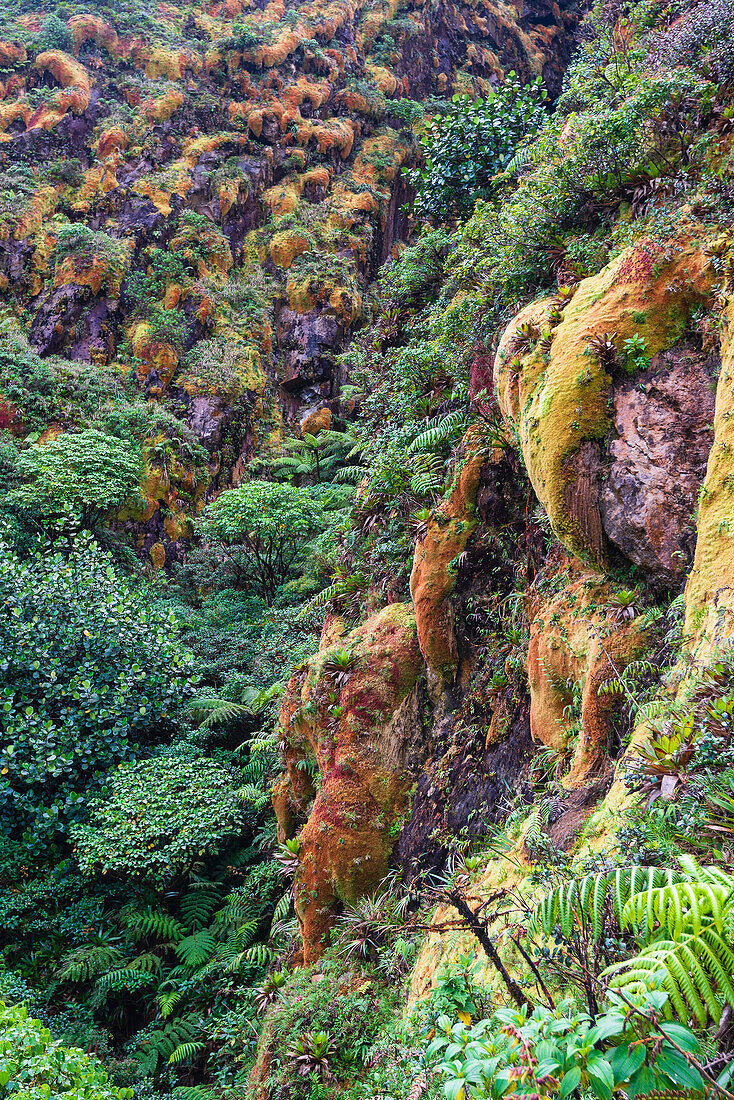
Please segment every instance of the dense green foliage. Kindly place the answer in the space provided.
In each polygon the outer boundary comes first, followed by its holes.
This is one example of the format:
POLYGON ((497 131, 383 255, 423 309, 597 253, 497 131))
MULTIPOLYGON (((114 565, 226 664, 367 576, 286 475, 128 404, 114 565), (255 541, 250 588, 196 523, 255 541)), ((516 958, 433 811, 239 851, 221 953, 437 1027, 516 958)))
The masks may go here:
MULTIPOLYGON (((627 791, 636 801, 619 823, 612 851, 591 849, 582 867, 549 836, 566 803, 562 750, 536 750, 515 796, 500 773, 490 813, 477 808, 460 828, 431 819, 422 840, 432 872, 402 889, 396 875, 360 904, 342 907, 323 959, 302 968, 291 877, 298 862, 298 839, 279 847, 269 797, 284 760, 278 708, 289 673, 316 650, 326 611, 353 627, 390 602, 408 600, 415 547, 448 523, 443 506, 463 467, 465 430, 500 467, 483 481, 477 507, 491 516, 470 549, 444 565, 458 583, 451 614, 468 660, 458 683, 417 692, 417 737, 446 767, 423 800, 442 797, 454 758, 477 761, 499 714, 527 713, 528 607, 569 578, 497 407, 491 363, 504 323, 525 303, 549 294, 558 300, 641 237, 665 243, 686 204, 705 224, 731 230, 732 11, 716 0, 688 20, 684 6, 594 4, 553 110, 542 87, 508 74, 490 95, 414 104, 347 75, 335 94, 363 97, 369 119, 404 125, 389 135, 411 164, 410 126, 422 134, 423 168, 407 168, 416 187, 409 243, 398 243, 370 289, 386 198, 372 183, 348 183, 375 210, 361 259, 312 251, 314 241, 335 231, 314 193, 271 225, 310 244, 273 291, 274 262, 256 225, 245 248, 268 255, 266 270, 227 266, 227 282, 211 278, 212 261, 238 250, 209 214, 241 182, 239 219, 251 224, 250 122, 226 136, 228 160, 204 173, 215 188, 203 214, 175 190, 170 221, 140 192, 152 220, 135 252, 90 205, 94 228, 82 222, 75 191, 89 186, 81 159, 1 166, 0 226, 10 227, 48 179, 62 182, 43 294, 55 272, 102 260, 104 293, 121 299, 129 324, 107 365, 34 352, 25 332, 31 315, 0 320, 0 511, 7 528, 0 550, 0 997, 14 1007, 0 1007, 0 1097, 141 1100, 260 1099, 262 1087, 275 1100, 349 1100, 612 1099, 672 1093, 698 1099, 732 1082, 725 1022, 734 1003, 731 845, 734 834, 734 666, 726 653, 692 677, 689 695, 671 704, 684 654, 670 590, 614 563, 618 613, 641 620, 660 651, 603 685, 621 703, 610 738, 616 763, 640 714, 650 721, 650 739, 628 759, 627 791), (263 411, 278 366, 268 359, 261 391, 253 350, 229 338, 237 324, 268 347, 293 284, 332 315, 348 292, 364 300, 364 324, 341 353, 330 391, 309 376, 304 405, 319 391, 332 427, 312 434, 263 411), (435 906, 456 889, 473 903, 485 887, 473 877, 512 842, 532 864, 533 901, 500 887, 479 913, 490 941, 529 966, 514 991, 477 957, 445 966, 409 1021, 402 1013, 408 976, 435 906), (170 385, 139 359, 136 324, 186 372, 170 385), (74 1046, 98 1051, 106 1072, 74 1046)), ((132 103, 166 97, 173 82, 145 77, 125 62, 98 122, 131 136, 132 103)), ((218 74, 204 103, 184 102, 185 132, 156 122, 171 154, 237 120, 224 114, 218 74)), ((152 25, 171 47, 201 46, 204 30, 192 17, 182 37, 133 0, 94 3, 126 35, 152 25)), ((66 3, 52 8, 37 33, 18 21, 31 0, 9 0, 7 19, 33 58, 43 48, 73 50, 66 3)), ((393 65, 398 30, 410 36, 414 13, 398 12, 377 37, 372 57, 393 65)), ((318 37, 299 46, 298 65, 315 80, 335 64, 318 37)), ((324 778, 304 754, 302 805, 287 807, 302 824, 324 778)), ((219 46, 241 52, 273 39, 242 20, 219 46)), ((631 374, 651 366, 643 338, 626 340, 617 366, 631 374)), ((580 684, 571 684, 565 713, 572 738, 581 737, 580 684)), ((334 151, 328 164, 335 181, 352 162, 334 151)), ((302 151, 273 164, 279 186, 302 151)), ((33 73, 34 104, 56 93, 33 73)), ((86 41, 83 51, 105 65, 104 47, 86 41)), ((378 176, 389 158, 377 149, 368 163, 378 176)))
POLYGON ((497 176, 509 166, 522 140, 537 133, 546 117, 542 104, 548 92, 538 83, 523 86, 514 72, 508 72, 499 88, 483 98, 455 94, 445 112, 434 119, 423 142, 425 153, 425 166, 411 175, 417 186, 416 210, 441 225, 453 216, 470 214, 477 200, 491 198, 497 191, 497 176))
POLYGON ((77 1049, 69 1049, 53 1039, 48 1030, 40 1022, 29 1017, 26 1009, 21 1006, 9 1006, 0 1002, 0 1096, 22 1100, 45 1100, 50 1097, 68 1100, 130 1100, 133 1094, 132 1090, 112 1087, 106 1073, 99 1062, 77 1049))
POLYGON ((89 527, 114 508, 119 508, 139 487, 142 462, 140 448, 134 443, 117 439, 94 428, 76 433, 66 433, 43 444, 36 444, 19 454, 16 463, 17 472, 24 481, 14 494, 20 506, 43 513, 78 512, 84 525, 89 527))
POLYGON ((55 851, 48 847, 66 834, 70 823, 84 816, 88 794, 103 783, 106 770, 123 760, 136 758, 146 747, 171 735, 195 675, 189 655, 178 644, 172 619, 155 611, 115 569, 109 557, 92 544, 78 543, 72 553, 36 551, 25 557, 7 543, 0 548, 0 626, 2 674, 0 798, 6 853, 21 849, 36 856, 55 851))

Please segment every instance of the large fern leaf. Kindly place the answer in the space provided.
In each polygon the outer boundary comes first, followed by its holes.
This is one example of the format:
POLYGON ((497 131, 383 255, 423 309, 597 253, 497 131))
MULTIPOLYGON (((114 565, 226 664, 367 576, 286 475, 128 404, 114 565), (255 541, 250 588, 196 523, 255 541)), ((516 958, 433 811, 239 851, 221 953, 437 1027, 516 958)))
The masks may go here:
POLYGON ((465 410, 458 410, 434 419, 425 430, 415 437, 408 447, 408 451, 412 454, 433 450, 442 444, 454 438, 458 438, 462 431, 466 418, 465 410))
POLYGON ((190 969, 198 968, 206 962, 215 951, 215 941, 211 932, 207 929, 200 929, 187 936, 176 945, 176 953, 183 964, 190 969))
POLYGON ((705 883, 680 882, 651 889, 634 895, 625 904, 623 912, 623 925, 627 927, 641 927, 646 935, 651 936, 658 926, 665 929, 673 939, 678 939, 685 931, 698 935, 705 924, 713 922, 718 931, 722 932, 724 908, 730 892, 724 886, 705 883))
POLYGON ((602 933, 605 906, 608 902, 620 927, 626 927, 625 908, 631 898, 635 898, 635 905, 626 911, 629 921, 637 913, 649 914, 648 928, 652 928, 655 918, 654 908, 659 890, 684 882, 701 882, 705 870, 689 863, 681 869, 645 867, 634 865, 565 881, 558 886, 539 903, 533 915, 532 927, 551 935, 555 927, 559 927, 562 935, 569 938, 575 929, 590 925, 594 938, 598 939, 602 933))
POLYGON ((219 900, 219 891, 216 884, 208 882, 194 882, 182 899, 180 905, 180 914, 182 922, 187 929, 197 931, 209 923, 214 910, 219 900))
POLYGON ((706 927, 698 935, 686 934, 675 940, 658 940, 646 946, 635 957, 610 966, 601 976, 610 978, 610 988, 633 993, 661 986, 669 995, 668 1014, 684 1020, 692 1013, 703 1028, 710 1018, 717 1024, 725 1002, 734 1007, 734 989, 730 976, 734 971, 734 952, 713 927, 706 927))
POLYGON ((168 1058, 168 1065, 176 1065, 186 1061, 192 1061, 202 1053, 206 1048, 206 1044, 198 1040, 185 1042, 177 1046, 171 1053, 168 1058))

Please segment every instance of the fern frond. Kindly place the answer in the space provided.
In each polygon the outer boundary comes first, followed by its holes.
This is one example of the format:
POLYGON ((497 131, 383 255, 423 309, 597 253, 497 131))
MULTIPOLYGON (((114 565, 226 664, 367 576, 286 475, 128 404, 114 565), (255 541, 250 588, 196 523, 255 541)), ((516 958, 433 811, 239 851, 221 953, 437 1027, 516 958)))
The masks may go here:
POLYGON ((245 960, 252 965, 265 968, 271 963, 274 957, 274 952, 265 944, 259 943, 248 948, 244 955, 245 960))
POLYGON ((207 929, 200 929, 181 940, 176 946, 176 952, 183 965, 190 969, 194 969, 204 964, 214 952, 216 944, 212 933, 207 929))
POLYGON ((182 921, 186 929, 199 930, 209 923, 213 912, 219 900, 219 890, 215 884, 207 882, 194 882, 182 899, 180 905, 180 913, 182 921))
POLYGON ((176 1065, 186 1061, 192 1061, 202 1053, 206 1048, 206 1044, 201 1041, 188 1041, 177 1046, 168 1057, 168 1065, 176 1065))
POLYGON ((356 484, 366 476, 368 472, 368 468, 358 465, 350 465, 348 466, 343 466, 334 474, 333 481, 336 483, 341 483, 356 484))
POLYGON ((648 893, 658 887, 671 884, 686 878, 685 872, 679 873, 671 869, 635 866, 618 868, 613 871, 587 875, 580 879, 572 879, 562 883, 547 895, 537 906, 533 915, 532 926, 550 935, 558 925, 563 936, 570 937, 575 927, 584 927, 590 922, 595 940, 601 937, 605 902, 610 899, 614 916, 622 928, 624 908, 628 900, 636 894, 643 892, 648 893))
POLYGON ((734 1008, 734 989, 730 978, 734 965, 734 952, 714 928, 707 927, 698 935, 685 935, 677 940, 658 940, 641 949, 637 956, 607 968, 601 976, 610 978, 610 988, 631 992, 660 987, 669 994, 669 1002, 666 1008, 667 1014, 685 1020, 692 1012, 701 1027, 706 1026, 709 1017, 718 1024, 723 1007, 722 999, 734 1008))
POLYGON ((459 410, 449 413, 439 418, 435 418, 427 428, 414 438, 408 447, 408 453, 412 454, 433 450, 442 444, 460 435, 466 419, 466 414, 464 410, 459 410))
POLYGON ((249 803, 256 810, 260 810, 270 802, 269 795, 262 789, 250 783, 246 783, 238 789, 238 799, 243 803, 249 803))
POLYGON ((421 454, 416 456, 410 483, 413 492, 420 495, 439 492, 443 487, 445 479, 444 461, 439 455, 421 454))
POLYGON ((82 945, 67 955, 57 973, 57 977, 62 981, 86 982, 111 969, 118 967, 124 958, 123 953, 116 948, 103 944, 82 945))
POLYGON ((176 942, 185 936, 185 931, 182 925, 173 917, 159 911, 149 910, 143 913, 136 912, 127 913, 125 917, 126 922, 137 938, 152 936, 160 940, 165 940, 171 942, 176 942))
POLYGON ((274 924, 286 918, 290 912, 293 904, 293 892, 291 888, 283 895, 276 905, 272 915, 272 923, 274 924))
POLYGON ((633 895, 626 903, 623 912, 623 927, 642 926, 645 933, 650 936, 657 925, 665 929, 673 939, 677 939, 685 932, 691 932, 695 935, 700 934, 702 928, 712 920, 718 931, 722 932, 724 907, 730 893, 726 888, 705 883, 678 882, 633 895))
POLYGON ((160 994, 157 999, 160 1013, 163 1019, 167 1019, 171 1015, 173 1011, 182 1000, 182 992, 173 989, 172 991, 160 994))
POLYGON ((211 728, 225 723, 237 717, 241 717, 250 714, 250 708, 243 704, 237 703, 215 696, 201 696, 191 701, 189 705, 189 712, 198 723, 201 728, 211 728))

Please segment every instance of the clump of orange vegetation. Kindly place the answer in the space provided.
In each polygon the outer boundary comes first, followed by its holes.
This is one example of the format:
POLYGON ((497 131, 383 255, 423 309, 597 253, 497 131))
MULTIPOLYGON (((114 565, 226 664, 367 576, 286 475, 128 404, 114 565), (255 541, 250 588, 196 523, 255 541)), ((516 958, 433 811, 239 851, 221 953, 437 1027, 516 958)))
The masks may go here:
POLYGON ((102 131, 96 143, 97 155, 102 161, 116 151, 125 149, 129 143, 129 139, 123 130, 119 126, 114 126, 102 131))
POLYGON ((149 97, 141 102, 140 107, 142 113, 148 123, 168 121, 172 116, 184 104, 184 94, 179 90, 171 87, 160 97, 149 97))
POLYGON ((110 55, 117 58, 124 56, 126 51, 122 45, 114 28, 102 18, 88 13, 71 16, 67 24, 73 36, 75 50, 78 54, 79 49, 84 43, 91 41, 107 50, 110 55))
POLYGON ((313 242, 303 232, 286 230, 275 234, 270 243, 269 250, 270 257, 277 266, 287 270, 291 265, 296 257, 310 250, 313 242))
POLYGON ((318 958, 327 944, 329 931, 341 902, 354 902, 383 878, 393 843, 389 828, 405 808, 411 780, 407 767, 409 751, 401 734, 403 708, 418 707, 412 692, 422 666, 411 605, 393 604, 380 611, 344 638, 323 637, 327 646, 290 680, 284 699, 280 719, 286 742, 286 773, 276 786, 273 797, 281 838, 293 834, 296 817, 314 799, 309 817, 299 836, 299 866, 295 886, 296 910, 303 937, 305 963, 318 958), (333 659, 335 648, 353 653, 353 663, 345 676, 333 659), (314 757, 322 780, 317 791, 302 762, 314 757), (333 697, 338 698, 338 716, 334 716, 333 697))
POLYGON ((0 67, 4 68, 8 68, 25 63, 26 59, 26 52, 25 47, 18 43, 4 42, 0 42, 0 67))
POLYGON ((195 267, 199 278, 207 278, 215 272, 224 276, 233 265, 233 258, 227 238, 212 224, 210 228, 197 228, 184 224, 179 229, 169 244, 170 251, 180 254, 195 267), (204 251, 206 259, 201 255, 204 251))
POLYGON ((59 50, 48 50, 38 55, 35 62, 35 67, 39 73, 50 72, 62 89, 56 93, 52 102, 39 108, 27 122, 28 129, 36 128, 51 129, 69 109, 76 114, 81 114, 88 108, 90 101, 90 80, 86 69, 71 56, 59 50))

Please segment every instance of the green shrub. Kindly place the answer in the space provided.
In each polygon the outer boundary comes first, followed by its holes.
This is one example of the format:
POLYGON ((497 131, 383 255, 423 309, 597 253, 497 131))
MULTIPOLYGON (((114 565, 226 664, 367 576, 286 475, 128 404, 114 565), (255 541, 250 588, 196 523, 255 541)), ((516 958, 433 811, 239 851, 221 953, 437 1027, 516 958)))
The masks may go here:
POLYGON ((97 1060, 78 1049, 64 1047, 60 1042, 53 1040, 49 1031, 37 1020, 29 1018, 27 1011, 23 1006, 9 1007, 0 1001, 0 1097, 15 1100, 54 1100, 132 1100, 132 1089, 119 1089, 112 1086, 105 1071, 97 1060))
POLYGON ((111 777, 109 796, 94 803, 89 824, 71 830, 81 871, 91 874, 100 869, 104 873, 164 881, 190 870, 193 863, 218 851, 225 841, 245 828, 244 796, 234 784, 232 773, 212 760, 192 759, 173 753, 142 762, 121 764, 111 777))
POLYGON ((101 787, 106 769, 138 755, 142 746, 170 737, 195 681, 191 658, 176 641, 174 620, 152 610, 138 591, 115 570, 109 557, 93 545, 78 545, 72 557, 39 551, 22 559, 12 547, 0 543, 0 815, 3 839, 42 854, 50 843, 63 837, 71 821, 84 819, 87 797, 101 787))
POLYGON ((445 113, 434 119, 422 143, 425 151, 425 167, 411 174, 417 188, 416 211, 441 223, 458 214, 470 212, 477 198, 490 198, 496 191, 494 177, 508 165, 522 139, 538 131, 547 117, 541 102, 548 96, 539 81, 524 88, 514 72, 509 72, 500 88, 481 100, 458 94, 453 97, 445 113))
POLYGON ((139 445, 110 436, 95 429, 88 429, 77 433, 65 433, 44 444, 34 444, 27 450, 19 453, 16 464, 18 472, 26 481, 14 494, 14 498, 23 508, 53 514, 70 510, 80 514, 83 525, 90 527, 106 513, 120 506, 139 488, 142 471, 142 457, 139 445))

